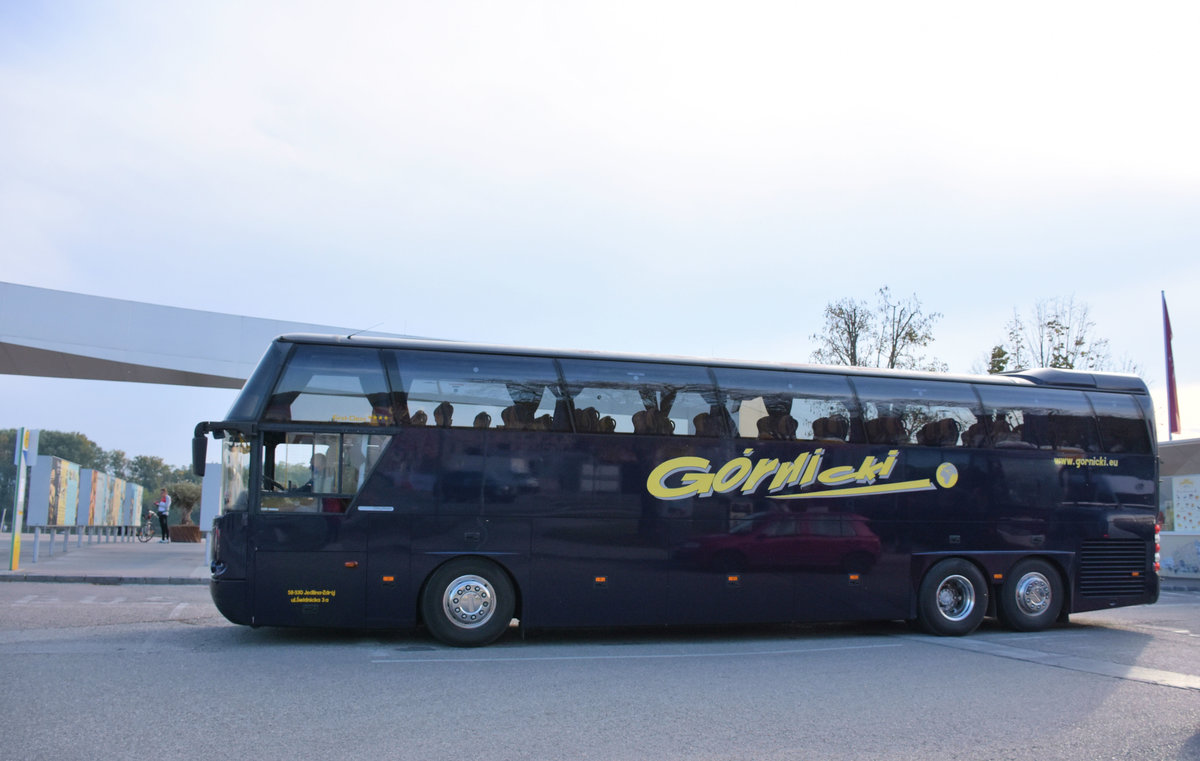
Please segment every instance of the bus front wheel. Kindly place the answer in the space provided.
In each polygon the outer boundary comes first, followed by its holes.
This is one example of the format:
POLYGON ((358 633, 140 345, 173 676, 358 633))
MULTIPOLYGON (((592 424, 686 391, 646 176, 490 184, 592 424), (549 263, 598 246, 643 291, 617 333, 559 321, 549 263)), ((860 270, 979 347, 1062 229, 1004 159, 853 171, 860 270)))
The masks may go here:
POLYGON ((506 573, 496 564, 481 558, 461 558, 450 561, 433 572, 425 586, 421 599, 422 620, 435 638, 449 645, 466 647, 486 645, 500 637, 507 629, 512 619, 515 608, 515 590, 506 573))
POLYGON ((1002 588, 998 608, 999 617, 1006 626, 1015 630, 1029 632, 1042 630, 1053 624, 1059 616, 1063 603, 1061 578, 1053 566, 1043 560, 1029 559, 1017 564, 1009 574, 1002 588))
POLYGON ((942 636, 961 636, 974 631, 983 620, 988 606, 988 589, 983 576, 977 567, 968 561, 956 557, 938 562, 926 575, 920 586, 918 600, 918 616, 922 629, 931 634, 942 636))

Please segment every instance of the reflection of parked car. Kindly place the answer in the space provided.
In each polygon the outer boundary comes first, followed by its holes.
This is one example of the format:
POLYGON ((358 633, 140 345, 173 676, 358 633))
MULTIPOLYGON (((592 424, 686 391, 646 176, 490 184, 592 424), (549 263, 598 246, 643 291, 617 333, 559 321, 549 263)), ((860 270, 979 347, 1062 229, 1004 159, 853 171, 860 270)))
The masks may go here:
POLYGON ((817 570, 866 571, 873 565, 881 553, 880 539, 870 530, 866 517, 851 514, 770 512, 754 514, 733 522, 729 533, 701 536, 683 545, 680 555, 693 560, 700 565, 722 571, 778 568, 782 569, 805 568, 817 570))

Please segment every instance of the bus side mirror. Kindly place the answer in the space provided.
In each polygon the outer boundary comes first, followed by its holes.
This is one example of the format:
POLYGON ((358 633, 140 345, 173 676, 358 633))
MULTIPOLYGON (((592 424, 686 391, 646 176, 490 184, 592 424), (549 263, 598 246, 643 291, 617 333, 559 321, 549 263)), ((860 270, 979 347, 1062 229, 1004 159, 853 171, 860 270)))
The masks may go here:
POLYGON ((207 450, 207 436, 202 434, 194 436, 192 444, 192 469, 194 474, 199 477, 205 476, 205 470, 207 450))

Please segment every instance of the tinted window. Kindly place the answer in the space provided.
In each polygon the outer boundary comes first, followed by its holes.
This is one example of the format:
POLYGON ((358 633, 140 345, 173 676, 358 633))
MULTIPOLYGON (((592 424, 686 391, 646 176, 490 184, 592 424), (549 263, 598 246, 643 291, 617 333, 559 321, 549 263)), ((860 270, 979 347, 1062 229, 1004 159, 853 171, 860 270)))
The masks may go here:
POLYGON ((818 440, 826 442, 861 440, 861 436, 853 436, 852 432, 860 430, 851 388, 843 376, 798 373, 782 371, 736 370, 719 368, 714 370, 718 385, 726 405, 731 425, 737 436, 745 438, 818 440))
POLYGON ((1132 397, 1117 394, 1087 393, 1096 414, 1103 451, 1113 453, 1131 453, 1144 454, 1152 451, 1149 435, 1149 428, 1142 416, 1140 408, 1132 397))
POLYGON ((269 399, 264 420, 281 422, 294 421, 373 425, 392 425, 393 417, 389 402, 386 377, 377 350, 353 347, 301 345, 297 345, 274 392, 269 399))
POLYGON ((986 441, 979 402, 969 386, 935 381, 882 378, 854 378, 852 382, 857 390, 868 441, 874 444, 909 444, 921 446, 984 446, 986 441))
POLYGON ((269 393, 291 344, 276 340, 269 348, 244 386, 228 413, 228 420, 251 420, 255 418, 264 399, 269 393))
POLYGON ((1085 395, 1079 391, 1055 389, 993 386, 979 385, 978 390, 982 399, 994 445, 998 447, 1053 449, 1076 449, 1088 452, 1099 451, 1099 440, 1091 407, 1085 395))
POLYGON ((389 354, 399 420, 402 425, 515 430, 570 431, 569 417, 553 360, 533 357, 447 352, 398 351, 389 354))
POLYGON ((649 435, 721 435, 720 421, 713 422, 710 418, 719 417, 718 399, 706 369, 701 367, 613 361, 563 360, 562 365, 565 382, 573 403, 576 431, 591 433, 633 433, 649 435))

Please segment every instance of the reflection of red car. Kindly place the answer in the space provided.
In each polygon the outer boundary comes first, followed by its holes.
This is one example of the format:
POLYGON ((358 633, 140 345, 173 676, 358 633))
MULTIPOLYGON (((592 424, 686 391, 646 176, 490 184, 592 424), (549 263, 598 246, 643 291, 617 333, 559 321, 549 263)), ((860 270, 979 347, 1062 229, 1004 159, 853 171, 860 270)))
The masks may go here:
POLYGON ((881 551, 880 539, 869 529, 866 517, 851 514, 770 512, 755 514, 733 521, 729 533, 702 536, 684 544, 680 555, 722 572, 751 569, 788 568, 806 568, 819 570, 864 571, 873 566, 881 551))

